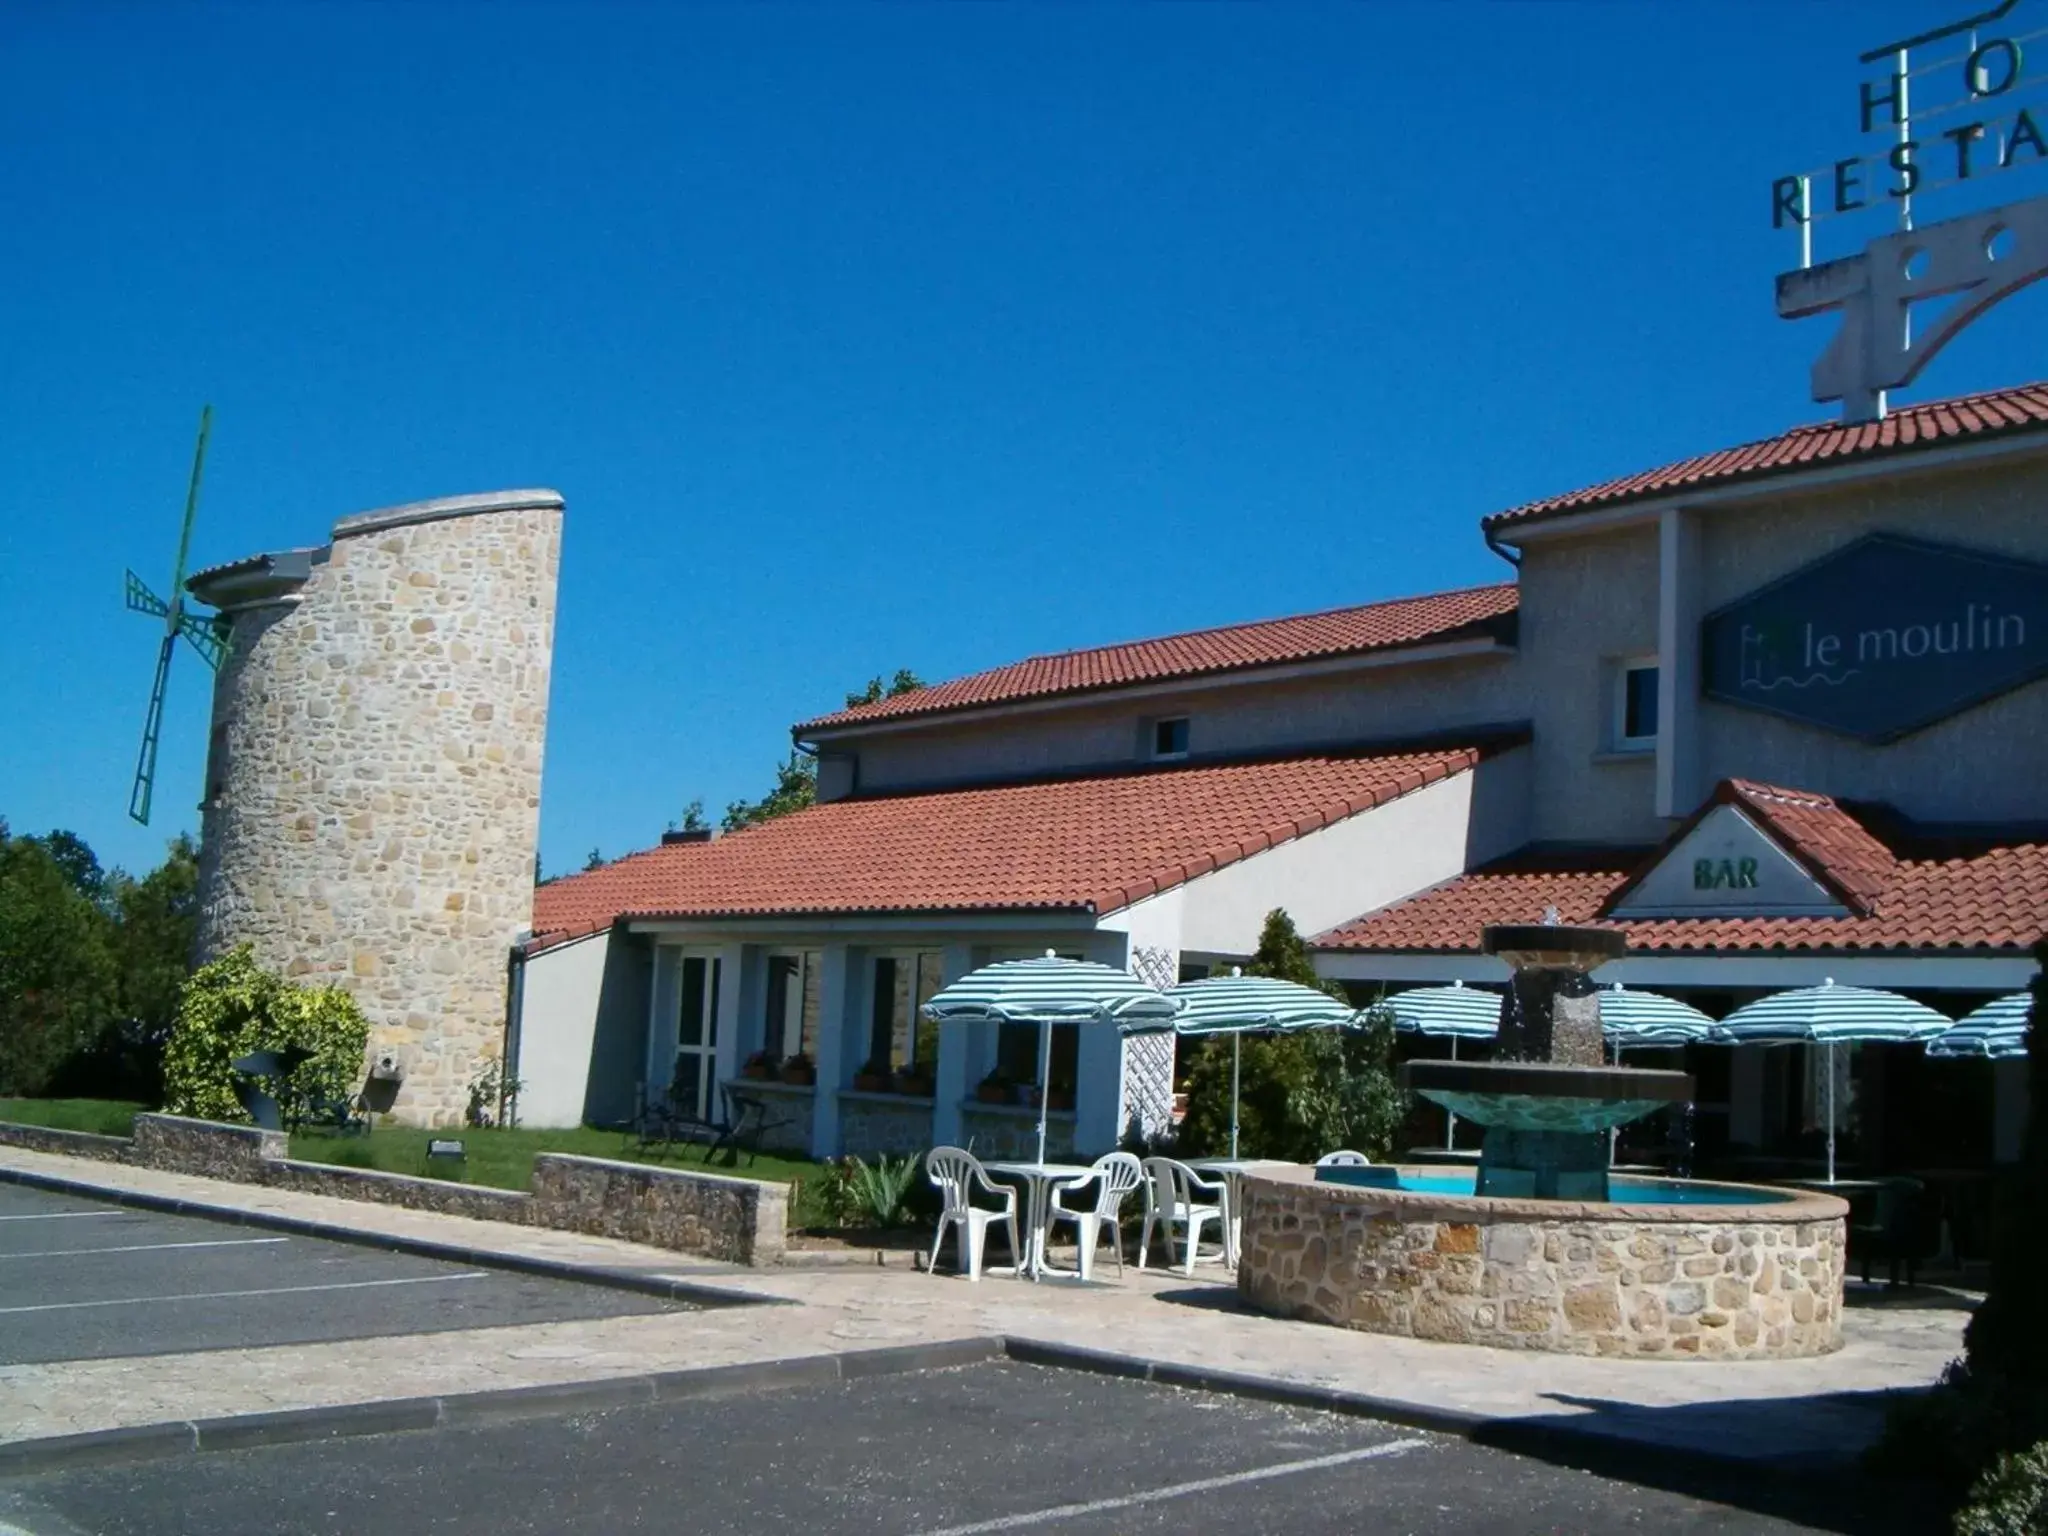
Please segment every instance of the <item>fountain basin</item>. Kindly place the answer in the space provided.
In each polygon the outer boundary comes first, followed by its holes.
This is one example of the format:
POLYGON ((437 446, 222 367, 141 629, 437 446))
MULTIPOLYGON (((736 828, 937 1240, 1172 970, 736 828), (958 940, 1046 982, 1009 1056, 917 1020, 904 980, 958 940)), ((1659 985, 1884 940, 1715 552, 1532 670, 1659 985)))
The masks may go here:
POLYGON ((1837 1197, 1811 1192, 1684 1180, 1685 1195, 1659 1200, 1672 1184, 1617 1177, 1614 1202, 1489 1198, 1445 1188, 1457 1176, 1444 1168, 1396 1166, 1394 1188, 1339 1181, 1313 1168, 1261 1168, 1243 1178, 1239 1295, 1255 1310, 1371 1332, 1514 1349, 1653 1359, 1783 1359, 1825 1354, 1839 1348, 1847 1204, 1837 1197))
POLYGON ((1591 1068, 1538 1063, 1414 1060, 1401 1065, 1401 1084, 1477 1125, 1527 1131, 1602 1132, 1645 1116, 1673 1102, 1684 1102, 1692 1096, 1693 1078, 1684 1072, 1628 1068, 1591 1068))

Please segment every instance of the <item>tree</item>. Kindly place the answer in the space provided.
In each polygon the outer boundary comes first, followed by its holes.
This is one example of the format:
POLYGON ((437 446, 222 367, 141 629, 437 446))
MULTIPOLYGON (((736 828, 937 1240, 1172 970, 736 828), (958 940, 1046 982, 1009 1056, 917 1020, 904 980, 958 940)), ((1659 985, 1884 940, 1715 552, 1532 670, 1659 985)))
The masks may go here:
POLYGON ((920 690, 926 686, 910 669, 898 669, 886 687, 879 675, 873 677, 861 691, 845 694, 845 707, 851 709, 920 690))
MULTIPOLYGON (((1304 1031, 1290 1035, 1244 1036, 1239 1043, 1239 1145, 1241 1154, 1308 1161, 1343 1146, 1380 1158, 1389 1151, 1407 1108, 1391 1069, 1392 1017, 1384 1008, 1369 1012, 1364 1029, 1304 1031)), ((1200 1042, 1188 1074, 1188 1112, 1180 1130, 1180 1141, 1192 1152, 1227 1151, 1231 1096, 1231 1042, 1220 1037, 1200 1042)), ((1266 919, 1257 950, 1244 967, 1245 973, 1290 981, 1343 997, 1341 990, 1316 975, 1305 944, 1287 912, 1276 908, 1266 919)))
POLYGON ((593 871, 604 867, 607 862, 598 847, 592 847, 588 854, 583 868, 585 872, 593 871))
MULTIPOLYGON (((720 826, 725 832, 734 832, 811 806, 816 798, 816 762, 799 751, 793 751, 788 759, 778 766, 775 787, 760 801, 737 800, 728 804, 720 826)), ((854 708, 920 690, 926 685, 910 669, 899 669, 886 685, 879 675, 871 678, 862 690, 845 694, 846 708, 854 708)))
POLYGON ((198 925, 198 849, 189 836, 181 834, 167 845, 165 861, 138 882, 117 871, 107 884, 115 916, 114 947, 120 1012, 161 1036, 176 1018, 180 989, 190 972, 198 925))
POLYGON ((692 800, 685 808, 681 819, 670 823, 669 830, 690 833, 699 833, 709 830, 709 824, 704 817, 704 803, 701 797, 692 800))
POLYGON ((70 831, 58 829, 30 840, 40 844, 74 889, 94 903, 102 901, 106 893, 107 878, 97 857, 83 839, 70 831))
POLYGON ((65 1059, 88 1045, 113 1010, 117 989, 107 913, 78 884, 82 871, 97 875, 98 862, 85 850, 89 866, 74 856, 84 845, 74 838, 53 852, 48 839, 10 837, 0 821, 0 1095, 43 1093, 65 1059))

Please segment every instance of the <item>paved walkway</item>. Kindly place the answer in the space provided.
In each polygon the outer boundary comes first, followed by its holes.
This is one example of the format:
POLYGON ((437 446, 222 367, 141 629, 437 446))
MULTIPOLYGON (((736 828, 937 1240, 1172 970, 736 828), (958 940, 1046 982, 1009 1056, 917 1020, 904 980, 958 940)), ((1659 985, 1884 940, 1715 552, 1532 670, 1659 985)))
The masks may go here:
POLYGON ((631 1244, 0 1148, 0 1167, 127 1191, 343 1226, 365 1233, 660 1277, 796 1304, 596 1319, 354 1341, 0 1368, 0 1441, 158 1422, 538 1385, 997 1335, 1322 1387, 1480 1419, 1561 1423, 1622 1438, 1778 1461, 1850 1456, 1873 1436, 1886 1392, 1929 1384, 1958 1352, 1965 1313, 1941 1301, 1850 1307, 1844 1350, 1823 1359, 1780 1363, 1634 1362, 1506 1352, 1369 1335, 1242 1313, 1219 1271, 1199 1268, 1194 1281, 1152 1272, 1088 1288, 990 1277, 978 1284, 896 1268, 745 1270, 631 1244))

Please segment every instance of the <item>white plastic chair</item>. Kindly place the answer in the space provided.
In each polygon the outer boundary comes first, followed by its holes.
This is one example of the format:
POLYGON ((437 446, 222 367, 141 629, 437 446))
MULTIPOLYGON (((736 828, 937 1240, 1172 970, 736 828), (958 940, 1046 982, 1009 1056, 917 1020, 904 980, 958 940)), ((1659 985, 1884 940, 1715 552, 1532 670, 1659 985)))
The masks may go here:
POLYGON ((1317 1160, 1317 1167, 1346 1166, 1371 1166, 1370 1159, 1365 1154, 1351 1150, 1338 1150, 1326 1154, 1317 1160))
POLYGON ((988 1226, 1001 1222, 1006 1230, 1014 1266, 1021 1272, 1023 1265, 1016 1205, 1016 1189, 993 1182, 979 1161, 969 1152, 952 1146, 933 1149, 926 1157, 926 1177, 941 1192, 942 1210, 927 1271, 935 1272, 939 1252, 949 1225, 958 1228, 957 1241, 961 1257, 960 1267, 976 1283, 981 1277, 988 1226), (970 1197, 976 1187, 1002 1200, 1001 1210, 975 1206, 970 1197))
POLYGON ((1210 1261, 1229 1261, 1227 1187, 1221 1180, 1209 1181, 1187 1165, 1166 1157, 1154 1157, 1144 1161, 1146 1211, 1140 1241, 1138 1266, 1141 1272, 1146 1267, 1150 1237, 1156 1225, 1164 1231, 1169 1265, 1172 1264, 1175 1228, 1185 1229, 1184 1275, 1192 1276, 1203 1228, 1212 1219, 1218 1227, 1219 1252, 1206 1256, 1210 1261), (1197 1193, 1214 1195, 1214 1201, 1196 1200, 1197 1193))
POLYGON ((1048 1228, 1063 1220, 1075 1223, 1079 1279, 1090 1280, 1094 1253, 1105 1230, 1110 1237, 1119 1276, 1124 1272, 1121 1251, 1121 1210, 1124 1202, 1143 1180, 1143 1171, 1137 1158, 1130 1153, 1116 1152, 1097 1158, 1090 1176, 1063 1184, 1052 1192, 1048 1216, 1048 1228), (1092 1183, 1097 1193, 1093 1208, 1071 1209, 1061 1204, 1059 1194, 1085 1190, 1092 1183))

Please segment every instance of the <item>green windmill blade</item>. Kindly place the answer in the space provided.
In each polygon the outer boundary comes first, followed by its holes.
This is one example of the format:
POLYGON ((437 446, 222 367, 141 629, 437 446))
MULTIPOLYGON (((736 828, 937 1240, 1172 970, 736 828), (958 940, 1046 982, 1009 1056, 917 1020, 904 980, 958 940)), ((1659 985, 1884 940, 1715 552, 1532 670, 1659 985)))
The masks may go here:
POLYGON ((131 793, 129 815, 139 823, 148 824, 171 662, 178 638, 183 635, 212 668, 218 668, 225 654, 221 639, 210 618, 186 612, 184 584, 211 422, 211 405, 203 408, 169 598, 160 598, 130 569, 125 574, 125 603, 130 610, 163 620, 164 628, 131 793))

